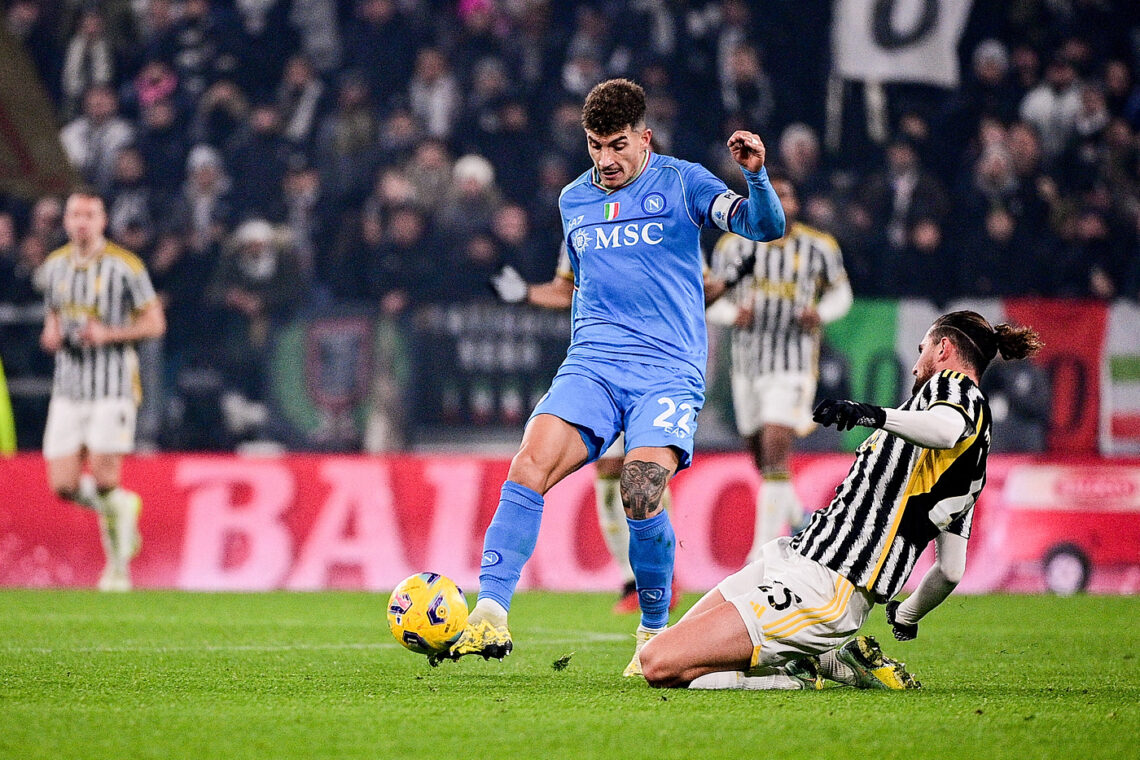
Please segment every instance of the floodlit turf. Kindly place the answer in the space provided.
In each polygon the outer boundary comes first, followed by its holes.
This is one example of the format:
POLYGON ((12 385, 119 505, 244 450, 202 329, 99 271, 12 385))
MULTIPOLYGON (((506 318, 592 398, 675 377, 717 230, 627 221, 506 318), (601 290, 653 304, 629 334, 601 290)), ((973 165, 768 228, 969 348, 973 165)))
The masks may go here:
POLYGON ((385 595, 346 593, 200 594, 151 591, 128 594, 0 590, 0 758, 442 758, 742 758, 1066 758, 1140 758, 1140 597, 956 597, 923 623, 921 638, 903 645, 890 639, 879 607, 868 626, 888 654, 907 661, 926 686, 921 692, 866 692, 837 688, 819 692, 699 692, 650 690, 642 680, 619 677, 631 653, 635 619, 610 614, 611 596, 522 593, 511 612, 516 651, 502 663, 470 658, 434 669, 390 639, 384 620, 385 595), (551 664, 571 652, 570 666, 558 672, 551 664))

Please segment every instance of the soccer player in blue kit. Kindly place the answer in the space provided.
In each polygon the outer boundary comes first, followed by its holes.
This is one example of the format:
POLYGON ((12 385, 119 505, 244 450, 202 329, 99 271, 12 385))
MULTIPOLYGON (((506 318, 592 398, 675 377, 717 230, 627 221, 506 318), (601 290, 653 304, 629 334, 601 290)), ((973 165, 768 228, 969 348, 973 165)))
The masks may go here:
POLYGON ((702 166, 651 152, 644 89, 627 79, 612 79, 594 86, 584 102, 582 121, 593 166, 563 189, 559 203, 575 281, 571 341, 567 356, 526 426, 521 446, 511 463, 498 507, 484 537, 478 600, 460 637, 439 660, 474 654, 501 659, 514 648, 506 617, 523 566, 535 549, 546 492, 565 477, 600 456, 621 431, 626 433, 626 453, 619 481, 630 530, 629 556, 636 580, 641 611, 634 656, 623 675, 641 675, 638 653, 643 644, 667 626, 674 558, 674 531, 660 498, 674 472, 690 465, 698 414, 703 405, 707 342, 700 233, 703 227, 714 227, 755 240, 774 240, 784 235, 785 215, 764 169, 765 147, 757 135, 743 130, 733 133, 726 145, 743 172, 750 191, 745 199, 702 166))

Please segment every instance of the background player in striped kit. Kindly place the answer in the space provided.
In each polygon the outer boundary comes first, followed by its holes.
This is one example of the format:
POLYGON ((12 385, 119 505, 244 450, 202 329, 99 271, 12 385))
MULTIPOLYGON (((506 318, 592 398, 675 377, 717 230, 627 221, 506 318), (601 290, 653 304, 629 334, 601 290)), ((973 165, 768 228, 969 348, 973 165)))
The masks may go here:
MULTIPOLYGON (((712 255, 713 274, 728 281, 738 281, 707 309, 709 322, 732 326, 732 393, 737 431, 743 436, 764 479, 757 496, 754 537, 747 561, 758 559, 762 547, 773 538, 803 526, 804 512, 791 481, 790 456, 796 435, 805 435, 812 430, 811 410, 816 390, 821 326, 845 316, 854 300, 835 238, 799 221, 799 199, 792 180, 775 172, 770 178, 785 212, 788 230, 783 238, 769 242, 752 241, 729 232, 720 237, 712 255)), ((720 295, 714 288, 709 297, 720 295)))
POLYGON ((123 455, 133 450, 136 417, 141 394, 136 342, 165 333, 165 316, 142 261, 132 253, 104 238, 107 220, 103 199, 91 191, 77 190, 68 197, 63 219, 69 242, 49 255, 37 276, 44 289, 46 311, 40 346, 57 357, 43 445, 50 485, 60 497, 97 511, 107 565, 98 583, 101 590, 122 591, 130 589, 129 563, 141 545, 137 524, 141 503, 138 495, 119 486, 123 455))
POLYGON ((912 596, 888 616, 898 635, 899 623, 912 626, 947 597, 963 574, 974 504, 985 483, 992 417, 977 382, 995 355, 1015 360, 1035 354, 1042 345, 1033 329, 1002 324, 993 327, 975 311, 958 311, 939 317, 923 337, 913 372, 916 380, 911 398, 896 410, 850 401, 824 400, 813 413, 817 422, 848 430, 857 425, 876 428, 857 451, 856 459, 829 506, 815 513, 808 527, 792 538, 780 537, 765 546, 760 558, 726 579, 697 603, 678 624, 655 637, 640 653, 644 676, 655 686, 689 686, 693 688, 802 688, 822 685, 817 673, 842 683, 869 688, 910 688, 915 684, 901 664, 883 657, 874 640, 863 636, 841 643, 861 626, 873 605, 891 600, 900 591, 925 545, 935 540, 939 558, 912 596))
POLYGON ((496 513, 485 535, 478 600, 461 635, 448 654, 452 659, 471 654, 501 658, 514 648, 506 619, 517 582, 537 540, 546 491, 584 464, 594 460, 624 431, 627 449, 620 482, 630 533, 630 559, 637 581, 641 611, 634 656, 624 674, 641 674, 637 651, 667 624, 676 537, 660 499, 672 474, 690 463, 698 413, 703 404, 707 340, 704 319, 703 259, 698 235, 704 226, 738 231, 758 240, 782 237, 785 218, 764 171, 764 145, 756 134, 737 130, 726 143, 750 187, 746 200, 701 166, 651 152, 644 89, 625 79, 601 82, 587 96, 581 117, 593 166, 564 188, 558 201, 575 277, 572 336, 566 359, 527 425, 518 454, 513 459, 496 513))

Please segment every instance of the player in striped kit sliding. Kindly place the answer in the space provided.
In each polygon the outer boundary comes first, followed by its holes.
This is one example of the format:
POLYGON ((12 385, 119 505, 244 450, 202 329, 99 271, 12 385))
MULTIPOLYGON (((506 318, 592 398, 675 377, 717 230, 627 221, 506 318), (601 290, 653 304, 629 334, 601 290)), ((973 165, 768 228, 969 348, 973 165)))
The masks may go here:
POLYGON ((142 544, 137 527, 141 501, 138 495, 119 486, 123 454, 133 451, 136 416, 141 393, 136 342, 161 336, 165 331, 165 315, 141 259, 103 237, 108 222, 102 197, 88 190, 76 190, 67 199, 63 221, 69 242, 49 255, 36 276, 45 294, 45 317, 41 340, 42 349, 55 354, 55 373, 43 444, 50 486, 60 497, 97 512, 106 562, 98 586, 105 591, 130 590, 129 563, 142 544))
POLYGON ((858 425, 875 429, 859 448, 853 465, 828 506, 814 514, 808 526, 793 538, 781 537, 765 545, 760 557, 710 591, 675 625, 648 641, 640 655, 643 673, 652 686, 718 689, 769 689, 820 688, 823 677, 862 688, 912 689, 918 685, 901 664, 884 657, 872 637, 848 638, 860 628, 875 603, 887 603, 888 620, 898 640, 915 638, 919 620, 947 598, 963 574, 974 505, 985 483, 992 415, 977 382, 997 353, 1009 360, 1036 354, 1042 344, 1034 330, 1002 323, 994 327, 974 311, 957 311, 939 317, 923 337, 913 372, 916 380, 911 398, 896 410, 850 401, 825 400, 815 409, 814 420, 844 430, 858 425), (933 540, 938 559, 905 603, 892 601, 910 575, 921 552, 933 540))

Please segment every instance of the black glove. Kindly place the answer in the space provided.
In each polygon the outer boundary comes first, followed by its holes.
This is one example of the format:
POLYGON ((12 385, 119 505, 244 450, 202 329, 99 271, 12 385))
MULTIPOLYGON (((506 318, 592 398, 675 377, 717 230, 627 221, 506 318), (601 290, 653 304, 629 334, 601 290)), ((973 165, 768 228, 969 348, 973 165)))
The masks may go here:
POLYGON ((896 600, 892 600, 886 604, 886 617, 889 624, 891 625, 894 637, 897 641, 909 641, 917 638, 918 632, 918 624, 909 624, 897 622, 896 615, 900 602, 896 600))
POLYGON ((813 410, 813 420, 824 426, 834 425, 838 430, 850 430, 857 426, 880 428, 886 423, 886 413, 883 408, 875 405, 844 400, 825 399, 813 410))
POLYGON ((504 265, 500 271, 491 277, 488 283, 499 300, 504 303, 515 304, 526 300, 528 292, 528 285, 516 269, 509 265, 504 265))
POLYGON ((723 281, 726 288, 731 288, 735 286, 746 276, 752 274, 756 261, 756 253, 754 245, 748 254, 732 265, 731 269, 727 272, 723 281))

